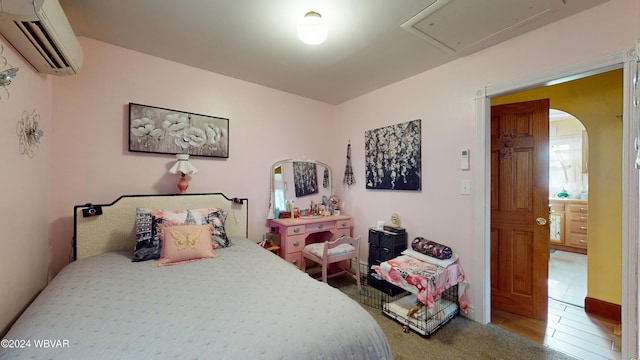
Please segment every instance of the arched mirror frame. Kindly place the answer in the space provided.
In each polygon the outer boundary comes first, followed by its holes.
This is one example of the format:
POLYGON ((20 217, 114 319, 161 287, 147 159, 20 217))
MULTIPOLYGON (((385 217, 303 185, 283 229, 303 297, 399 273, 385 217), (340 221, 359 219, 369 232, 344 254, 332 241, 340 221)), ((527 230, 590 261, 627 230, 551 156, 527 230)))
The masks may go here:
MULTIPOLYGON (((268 219, 272 219, 275 218, 276 199, 276 169, 279 167, 284 170, 286 164, 291 164, 291 168, 294 162, 305 162, 316 165, 316 169, 318 186, 318 194, 310 195, 306 195, 300 199, 318 202, 324 196, 330 197, 333 193, 332 186, 332 170, 330 166, 323 162, 306 158, 303 156, 301 157, 276 161, 271 167, 270 172, 270 177, 271 189, 268 215, 268 219), (324 173, 325 168, 328 172, 328 184, 326 188, 323 187, 324 173), (324 167, 324 169, 320 169, 320 167, 324 167)), ((296 201, 296 206, 299 207, 306 208, 309 204, 296 201)), ((293 200, 291 199, 285 199, 286 200, 293 200)), ((291 186, 295 186, 292 183, 291 186)))

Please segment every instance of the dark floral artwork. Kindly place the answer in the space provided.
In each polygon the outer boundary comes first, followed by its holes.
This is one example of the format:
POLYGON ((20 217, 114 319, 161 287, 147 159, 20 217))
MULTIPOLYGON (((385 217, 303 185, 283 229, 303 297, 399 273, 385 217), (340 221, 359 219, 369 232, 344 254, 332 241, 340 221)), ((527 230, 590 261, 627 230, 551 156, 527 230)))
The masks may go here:
POLYGON ((197 156, 228 158, 229 136, 229 119, 172 110, 156 107, 129 103, 129 150, 136 152, 145 152, 171 154, 187 154, 197 156))
POLYGON ((319 192, 318 185, 316 164, 311 162, 293 162, 293 171, 296 197, 300 197, 313 194, 317 194, 319 192))
POLYGON ((366 189, 411 190, 421 190, 421 120, 416 120, 367 131, 365 134, 366 189))

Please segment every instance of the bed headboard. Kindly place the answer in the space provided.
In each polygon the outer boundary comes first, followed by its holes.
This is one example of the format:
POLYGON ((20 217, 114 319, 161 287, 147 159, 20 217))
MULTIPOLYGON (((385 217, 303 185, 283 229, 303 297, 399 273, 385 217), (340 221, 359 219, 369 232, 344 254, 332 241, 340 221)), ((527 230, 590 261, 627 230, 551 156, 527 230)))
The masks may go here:
POLYGON ((86 204, 74 206, 74 223, 73 256, 74 260, 118 250, 133 250, 136 242, 135 233, 136 208, 140 207, 160 209, 170 209, 181 210, 201 208, 221 208, 227 211, 227 219, 224 227, 228 236, 248 237, 248 198, 227 198, 223 193, 204 193, 202 194, 170 194, 148 195, 124 195, 109 204, 86 204), (83 210, 93 214, 92 216, 83 216, 83 210), (101 209, 102 214, 98 215, 101 209))

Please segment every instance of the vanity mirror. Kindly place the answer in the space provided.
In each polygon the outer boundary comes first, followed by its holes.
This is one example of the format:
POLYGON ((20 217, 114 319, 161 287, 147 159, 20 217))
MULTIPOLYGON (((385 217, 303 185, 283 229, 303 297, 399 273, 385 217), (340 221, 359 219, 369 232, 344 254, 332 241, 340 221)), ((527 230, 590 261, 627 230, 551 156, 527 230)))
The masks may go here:
POLYGON ((283 160, 274 163, 270 170, 271 184, 271 194, 270 205, 268 215, 269 219, 277 218, 276 213, 283 211, 287 211, 288 205, 293 200, 293 206, 302 209, 308 209, 312 203, 317 204, 321 202, 323 197, 329 198, 332 194, 332 174, 330 166, 322 162, 309 159, 305 157, 283 160))

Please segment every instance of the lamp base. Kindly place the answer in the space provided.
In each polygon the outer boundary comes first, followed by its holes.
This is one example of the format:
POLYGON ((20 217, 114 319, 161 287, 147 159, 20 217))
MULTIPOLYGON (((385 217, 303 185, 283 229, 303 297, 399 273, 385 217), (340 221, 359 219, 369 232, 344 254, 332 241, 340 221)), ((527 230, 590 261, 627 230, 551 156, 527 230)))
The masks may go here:
POLYGON ((182 173, 182 174, 179 181, 178 180, 177 186, 180 191, 181 195, 182 194, 186 193, 186 191, 189 185, 189 182, 188 182, 184 173, 182 173))

